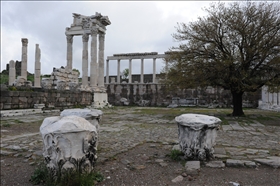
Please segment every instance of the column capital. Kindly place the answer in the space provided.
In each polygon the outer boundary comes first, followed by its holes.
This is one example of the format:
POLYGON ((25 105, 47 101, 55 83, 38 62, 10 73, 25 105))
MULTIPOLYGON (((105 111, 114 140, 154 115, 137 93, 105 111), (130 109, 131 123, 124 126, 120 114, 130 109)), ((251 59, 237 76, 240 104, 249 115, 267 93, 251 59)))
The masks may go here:
POLYGON ((99 40, 102 40, 100 39, 104 40, 105 36, 105 33, 103 32, 98 32, 99 36, 99 40))
POLYGON ((87 33, 83 34, 82 38, 83 40, 83 42, 88 42, 89 38, 89 34, 85 34, 87 33))
POLYGON ((73 43, 73 35, 68 35, 66 36, 67 42, 68 43, 73 43))
POLYGON ((22 43, 23 46, 27 46, 28 42, 28 39, 27 38, 23 38, 21 39, 22 43))
POLYGON ((92 35, 96 36, 98 34, 98 30, 94 29, 91 30, 91 35, 94 36, 92 35))

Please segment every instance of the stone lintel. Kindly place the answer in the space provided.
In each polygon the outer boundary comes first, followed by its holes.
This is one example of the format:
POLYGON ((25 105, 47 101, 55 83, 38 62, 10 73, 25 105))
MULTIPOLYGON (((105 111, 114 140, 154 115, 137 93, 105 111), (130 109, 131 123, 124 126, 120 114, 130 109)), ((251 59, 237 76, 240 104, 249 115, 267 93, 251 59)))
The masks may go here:
POLYGON ((143 55, 127 56, 109 56, 108 55, 107 60, 118 60, 118 59, 122 60, 137 59, 147 59, 160 58, 164 58, 167 56, 164 54, 157 54, 155 55, 143 55))

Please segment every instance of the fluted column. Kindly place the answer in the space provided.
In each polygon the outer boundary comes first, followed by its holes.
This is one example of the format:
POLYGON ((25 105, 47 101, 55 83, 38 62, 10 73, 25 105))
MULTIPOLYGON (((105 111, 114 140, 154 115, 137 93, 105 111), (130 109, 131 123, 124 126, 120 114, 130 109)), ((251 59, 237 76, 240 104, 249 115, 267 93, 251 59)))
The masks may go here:
POLYGON ((156 83, 156 58, 153 58, 153 83, 156 83))
POLYGON ((132 83, 132 59, 129 59, 129 83, 132 83))
POLYGON ((141 72, 140 83, 144 83, 144 58, 142 58, 141 61, 141 72))
POLYGON ((118 59, 117 68, 117 83, 120 84, 120 59, 118 59))
POLYGON ((84 87, 88 85, 88 45, 89 35, 87 34, 83 34, 82 38, 83 42, 83 46, 82 59, 82 84, 84 87))
POLYGON ((13 83, 15 82, 16 72, 15 67, 15 63, 12 59, 9 63, 9 85, 13 85, 13 83))
POLYGON ((165 71, 166 75, 165 73, 165 78, 167 78, 167 74, 169 69, 168 68, 168 61, 164 61, 166 62, 165 71))
POLYGON ((107 58, 106 63, 106 83, 109 84, 109 61, 107 58))
POLYGON ((105 88, 104 85, 104 53, 105 37, 105 33, 101 32, 99 32, 99 49, 98 58, 99 56, 98 65, 99 68, 98 73, 99 71, 98 78, 98 87, 102 89, 101 90, 105 88))
POLYGON ((39 44, 34 45, 36 46, 35 53, 35 66, 34 81, 34 87, 41 87, 41 62, 40 63, 41 55, 41 51, 39 47, 39 44))
POLYGON ((97 73, 97 30, 92 30, 91 33, 92 40, 91 41, 91 55, 90 72, 90 86, 94 88, 98 87, 97 86, 97 76, 98 78, 97 73))
POLYGON ((28 39, 26 38, 22 38, 22 54, 21 69, 21 77, 22 75, 25 79, 26 81, 27 79, 27 53, 28 39))
POLYGON ((73 35, 68 35, 66 36, 67 42, 67 58, 66 56, 67 60, 67 64, 66 69, 72 70, 72 49, 73 39, 73 35))

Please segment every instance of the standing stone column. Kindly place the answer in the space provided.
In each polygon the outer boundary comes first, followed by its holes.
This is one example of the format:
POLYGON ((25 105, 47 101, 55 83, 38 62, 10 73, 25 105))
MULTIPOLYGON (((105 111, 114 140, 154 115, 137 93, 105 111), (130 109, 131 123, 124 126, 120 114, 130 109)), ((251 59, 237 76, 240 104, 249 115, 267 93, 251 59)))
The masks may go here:
POLYGON ((91 33, 92 40, 91 41, 91 55, 90 72, 90 86, 94 88, 95 90, 97 86, 97 76, 98 78, 97 73, 97 30, 92 30, 91 33))
POLYGON ((98 78, 98 85, 101 90, 104 90, 105 86, 104 88, 104 53, 105 37, 105 33, 100 32, 99 35, 99 52, 98 56, 99 58, 98 63, 99 69, 98 73, 99 71, 98 78))
POLYGON ((156 58, 153 58, 153 83, 156 83, 156 58))
POLYGON ((89 36, 88 34, 84 34, 82 37, 83 41, 83 45, 82 62, 82 85, 83 87, 88 86, 88 44, 89 36))
POLYGON ((129 83, 132 83, 132 59, 129 59, 129 83))
POLYGON ((15 82, 16 72, 15 67, 15 63, 12 59, 9 63, 9 85, 13 85, 13 83, 15 82))
POLYGON ((117 83, 120 84, 120 59, 118 59, 117 68, 117 83))
POLYGON ((66 56, 67 60, 67 64, 66 69, 72 70, 72 49, 73 39, 73 35, 68 35, 66 36, 67 42, 67 58, 66 56))
POLYGON ((169 69, 168 66, 168 61, 166 61, 165 71, 166 75, 165 73, 165 77, 167 80, 167 74, 169 69))
POLYGON ((141 78, 140 76, 141 80, 140 78, 140 83, 144 83, 144 58, 142 58, 141 61, 141 78))
POLYGON ((41 67, 41 61, 40 63, 41 55, 41 51, 39 47, 39 44, 34 45, 36 46, 35 51, 35 66, 34 81, 34 87, 41 87, 41 69, 40 71, 41 67))
POLYGON ((106 63, 106 83, 109 84, 109 61, 107 58, 106 63))
POLYGON ((28 39, 26 38, 22 38, 22 55, 21 70, 21 76, 25 78, 26 81, 27 79, 27 53, 28 39))

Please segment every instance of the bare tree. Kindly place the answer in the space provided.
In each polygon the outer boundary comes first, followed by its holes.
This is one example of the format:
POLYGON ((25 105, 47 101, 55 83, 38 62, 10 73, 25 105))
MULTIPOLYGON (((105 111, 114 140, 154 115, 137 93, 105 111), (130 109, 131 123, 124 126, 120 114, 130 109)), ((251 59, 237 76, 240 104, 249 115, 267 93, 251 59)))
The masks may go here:
POLYGON ((183 23, 178 23, 177 28, 177 33, 173 34, 173 38, 180 43, 178 47, 172 47, 168 61, 172 61, 165 83, 173 88, 176 87, 185 88, 209 86, 219 86, 231 91, 233 103, 233 116, 240 116, 244 115, 242 107, 242 96, 244 92, 254 92, 264 85, 268 85, 272 87, 279 86, 280 80, 280 10, 279 2, 270 3, 264 2, 245 2, 236 2, 228 4, 220 3, 211 4, 210 8, 206 8, 208 15, 204 17, 199 17, 197 21, 191 22, 187 24, 183 23))

